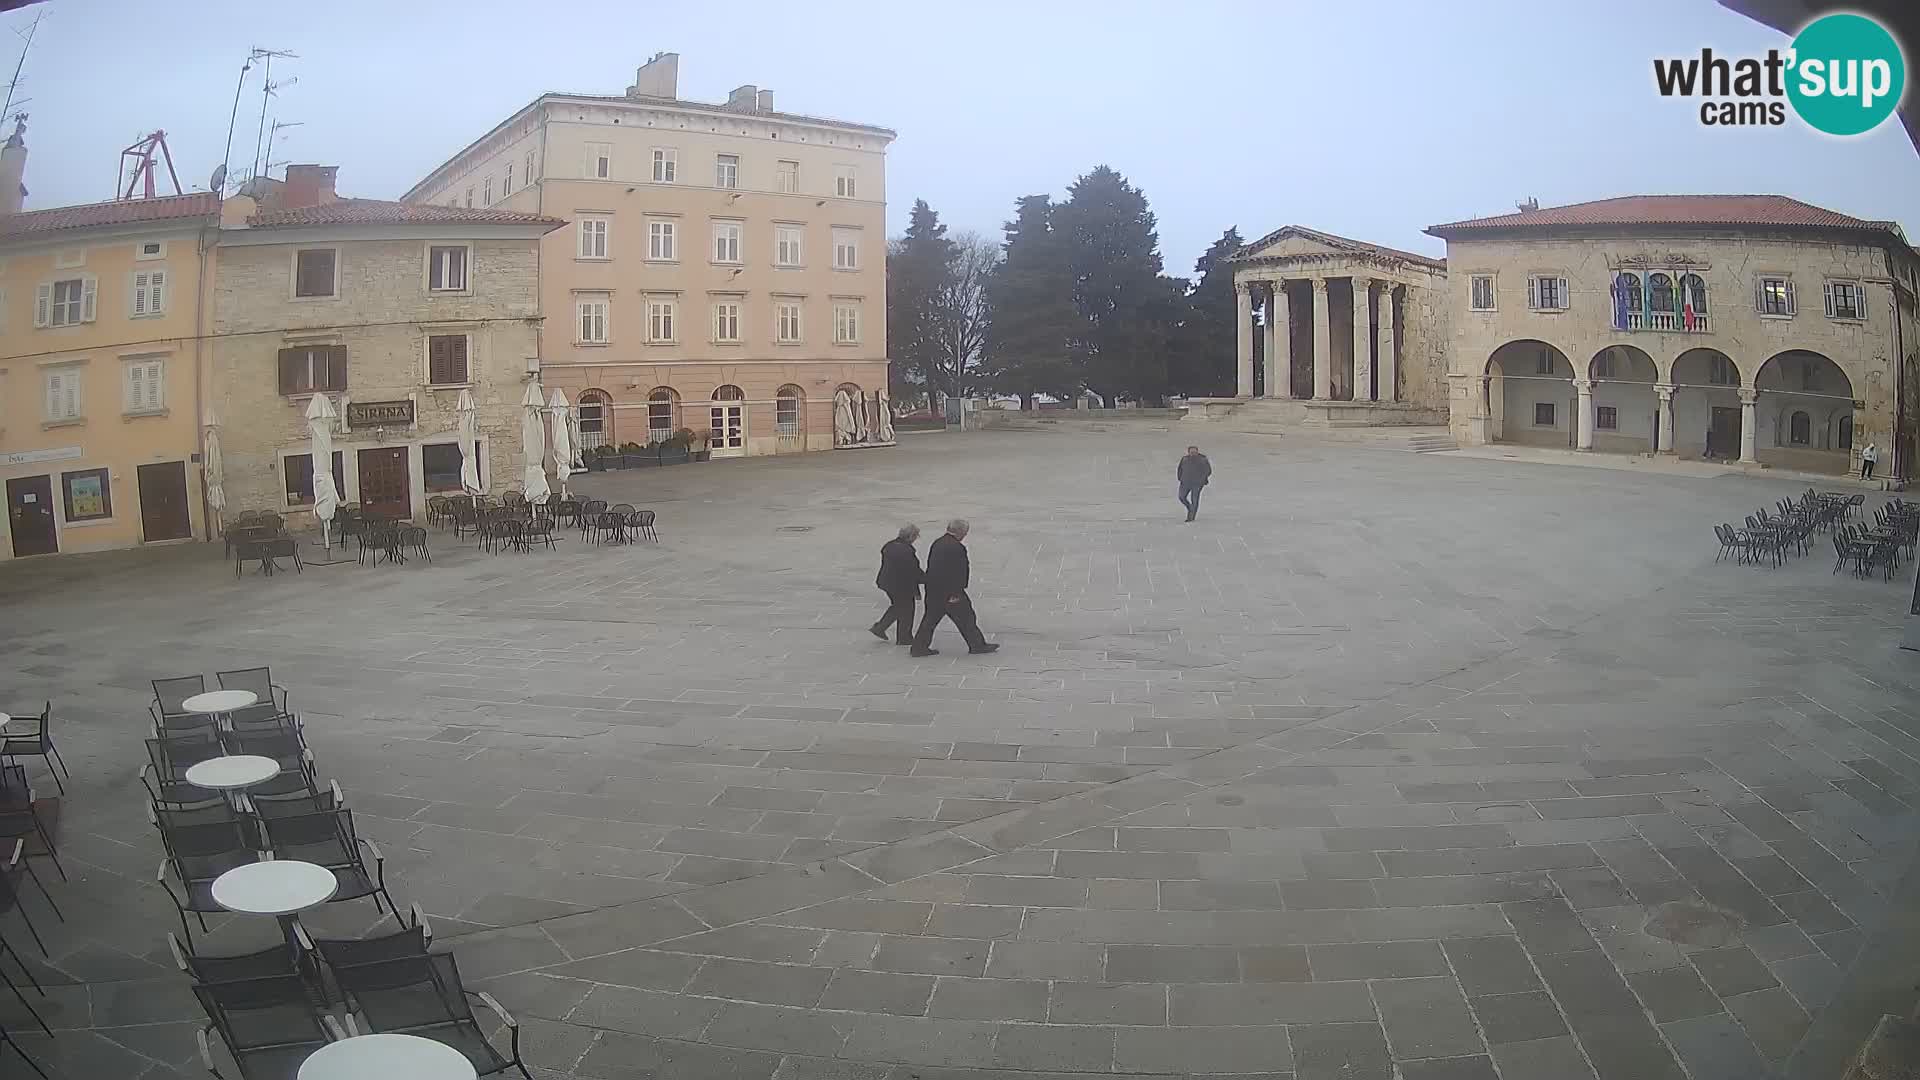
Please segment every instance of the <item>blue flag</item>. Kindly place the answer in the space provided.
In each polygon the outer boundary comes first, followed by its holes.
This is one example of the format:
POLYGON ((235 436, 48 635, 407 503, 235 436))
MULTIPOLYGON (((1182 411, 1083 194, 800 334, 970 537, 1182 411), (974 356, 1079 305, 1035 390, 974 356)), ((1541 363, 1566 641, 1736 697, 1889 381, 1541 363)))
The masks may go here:
POLYGON ((1617 272, 1611 289, 1614 302, 1614 328, 1618 330, 1624 330, 1628 328, 1629 301, 1623 275, 1617 272))

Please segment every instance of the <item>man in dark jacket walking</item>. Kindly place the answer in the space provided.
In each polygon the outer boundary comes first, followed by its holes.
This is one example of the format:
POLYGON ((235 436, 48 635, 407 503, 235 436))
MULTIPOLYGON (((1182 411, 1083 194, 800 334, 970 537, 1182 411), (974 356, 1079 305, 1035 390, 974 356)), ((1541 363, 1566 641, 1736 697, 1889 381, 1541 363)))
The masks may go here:
POLYGON ((885 641, 890 624, 895 628, 895 644, 910 645, 913 631, 916 597, 924 576, 914 544, 921 532, 917 525, 908 524, 900 529, 896 538, 883 545, 876 586, 887 595, 890 605, 879 621, 868 629, 874 636, 885 641))
POLYGON ((969 653, 978 654, 996 652, 1000 645, 987 642, 978 627, 975 612, 966 591, 970 576, 970 562, 964 542, 970 525, 960 518, 949 522, 945 534, 930 545, 925 576, 926 611, 913 642, 911 655, 918 657, 938 654, 930 647, 935 630, 942 618, 950 618, 969 646, 969 653))
POLYGON ((1189 446, 1177 465, 1178 499, 1187 512, 1185 521, 1191 522, 1196 519, 1202 490, 1209 481, 1211 474, 1210 460, 1196 446, 1189 446))

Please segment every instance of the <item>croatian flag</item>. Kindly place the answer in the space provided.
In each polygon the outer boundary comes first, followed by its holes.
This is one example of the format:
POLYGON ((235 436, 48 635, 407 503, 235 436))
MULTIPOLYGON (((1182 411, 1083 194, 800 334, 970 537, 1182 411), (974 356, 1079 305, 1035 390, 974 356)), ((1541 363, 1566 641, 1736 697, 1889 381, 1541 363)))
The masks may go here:
POLYGON ((1611 289, 1613 295, 1614 305, 1614 328, 1618 330, 1624 330, 1628 328, 1628 319, 1629 305, 1627 291, 1622 275, 1617 273, 1611 289))
POLYGON ((1683 308, 1683 327, 1686 332, 1693 332, 1696 327, 1696 316, 1694 308, 1689 299, 1685 304, 1683 308))

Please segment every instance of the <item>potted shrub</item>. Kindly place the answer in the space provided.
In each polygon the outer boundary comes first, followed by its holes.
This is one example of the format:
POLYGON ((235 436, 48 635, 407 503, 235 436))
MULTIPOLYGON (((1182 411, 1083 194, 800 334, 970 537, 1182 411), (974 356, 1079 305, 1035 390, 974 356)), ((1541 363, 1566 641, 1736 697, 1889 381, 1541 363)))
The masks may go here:
POLYGON ((606 456, 607 447, 603 445, 588 450, 583 456, 583 461, 589 471, 604 471, 607 466, 606 456))
POLYGON ((621 455, 624 468, 639 468, 644 464, 645 450, 638 443, 628 442, 621 445, 621 455))
POLYGON ((689 460, 687 433, 686 429, 681 429, 664 438, 658 445, 658 459, 661 466, 681 464, 689 460))
POLYGON ((686 436, 689 457, 695 461, 708 461, 710 456, 709 443, 709 433, 705 430, 697 430, 683 429, 686 436))

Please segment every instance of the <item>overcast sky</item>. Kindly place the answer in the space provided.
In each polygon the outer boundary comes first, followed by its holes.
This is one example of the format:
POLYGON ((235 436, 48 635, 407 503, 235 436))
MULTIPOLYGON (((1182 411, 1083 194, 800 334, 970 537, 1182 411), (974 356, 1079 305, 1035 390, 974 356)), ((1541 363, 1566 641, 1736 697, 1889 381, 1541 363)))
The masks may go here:
MULTIPOLYGON (((1112 164, 1144 189, 1158 215, 1168 271, 1187 274, 1200 251, 1231 224, 1249 239, 1288 223, 1439 255, 1444 246, 1419 231, 1433 223, 1504 211, 1529 194, 1548 205, 1630 193, 1779 192, 1862 217, 1895 219, 1920 240, 1920 159, 1895 120, 1861 139, 1831 140, 1791 120, 1785 128, 1709 129, 1698 124, 1697 106, 1658 98, 1650 76, 1653 55, 1755 54, 1786 39, 1707 0, 1622 0, 1576 4, 1534 0, 1182 3, 969 0, 961 5, 619 2, 518 3, 339 0, 324 5, 215 2, 187 6, 97 0, 56 0, 0 16, 10 31, 45 13, 23 80, 30 120, 30 208, 110 198, 119 149, 153 128, 167 129, 183 185, 204 187, 221 157, 238 69, 253 44, 300 53, 274 72, 299 81, 281 91, 272 115, 304 125, 287 131, 275 159, 339 164, 342 193, 390 199, 543 90, 620 94, 650 53, 680 52, 680 96, 717 102, 741 82, 775 90, 780 109, 889 126, 900 133, 889 154, 889 217, 897 232, 914 198, 926 198, 952 226, 997 232, 1018 195, 1058 191, 1095 164, 1112 164)), ((261 98, 254 78, 241 102, 235 167, 251 158, 261 98)), ((9 69, 19 40, 0 34, 9 69)))

